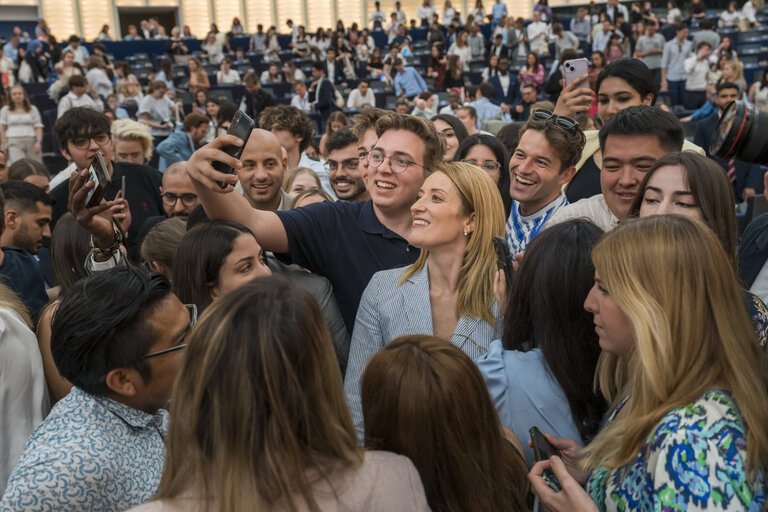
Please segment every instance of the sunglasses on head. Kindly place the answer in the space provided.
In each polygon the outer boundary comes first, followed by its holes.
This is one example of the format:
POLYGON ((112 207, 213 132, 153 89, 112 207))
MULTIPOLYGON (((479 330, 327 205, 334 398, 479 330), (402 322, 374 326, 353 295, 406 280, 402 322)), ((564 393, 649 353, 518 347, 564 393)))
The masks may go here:
POLYGON ((553 119, 556 125, 569 130, 578 127, 578 122, 569 117, 565 116, 556 115, 549 111, 544 109, 534 109, 531 115, 531 118, 537 120, 548 120, 553 119))

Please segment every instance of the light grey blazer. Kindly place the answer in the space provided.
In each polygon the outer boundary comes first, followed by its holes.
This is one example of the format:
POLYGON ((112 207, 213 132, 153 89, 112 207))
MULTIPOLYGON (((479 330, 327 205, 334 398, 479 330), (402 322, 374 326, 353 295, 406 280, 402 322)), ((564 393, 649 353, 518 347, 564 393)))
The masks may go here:
MULTIPOLYGON (((360 379, 369 359, 387 343, 403 335, 416 334, 433 335, 432 318, 427 263, 424 268, 398 287, 398 283, 406 269, 400 268, 378 272, 374 274, 362 295, 351 340, 349 358, 345 380, 345 392, 359 440, 363 439, 364 432, 360 393, 360 379)), ((501 338, 502 317, 494 301, 493 310, 496 325, 491 325, 482 320, 462 316, 458 321, 451 343, 461 349, 473 360, 485 354, 491 341, 501 338)))

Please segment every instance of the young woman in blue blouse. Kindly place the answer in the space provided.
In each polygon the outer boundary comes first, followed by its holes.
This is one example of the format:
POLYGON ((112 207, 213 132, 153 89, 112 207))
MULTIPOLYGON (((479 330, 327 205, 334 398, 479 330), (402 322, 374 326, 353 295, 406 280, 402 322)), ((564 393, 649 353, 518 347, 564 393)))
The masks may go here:
POLYGON ((602 352, 597 374, 600 388, 613 407, 599 435, 581 451, 569 440, 549 438, 562 452, 562 458, 553 457, 534 466, 529 477, 543 504, 551 510, 762 510, 766 503, 767 484, 763 470, 768 460, 768 395, 766 391, 766 360, 759 347, 743 304, 741 291, 730 261, 714 233, 701 222, 672 214, 630 221, 607 234, 594 249, 595 283, 584 305, 593 314, 602 352), (558 493, 548 487, 541 473, 550 466, 564 489, 558 493))

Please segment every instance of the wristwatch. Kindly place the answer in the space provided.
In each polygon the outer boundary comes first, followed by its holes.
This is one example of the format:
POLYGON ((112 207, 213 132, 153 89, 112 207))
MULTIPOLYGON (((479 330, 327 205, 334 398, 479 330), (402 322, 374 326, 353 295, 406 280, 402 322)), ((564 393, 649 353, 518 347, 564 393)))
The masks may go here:
POLYGON ((114 226, 114 236, 112 244, 109 248, 103 249, 96 246, 95 244, 93 235, 91 234, 89 238, 89 243, 92 254, 96 257, 104 257, 106 258, 114 256, 118 251, 123 238, 121 231, 114 226))

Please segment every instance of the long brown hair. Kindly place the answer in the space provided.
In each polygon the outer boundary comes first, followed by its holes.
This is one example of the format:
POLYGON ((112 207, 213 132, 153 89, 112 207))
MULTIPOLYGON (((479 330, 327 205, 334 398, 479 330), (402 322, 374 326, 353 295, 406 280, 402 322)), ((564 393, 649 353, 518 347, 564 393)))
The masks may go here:
POLYGON ((432 336, 412 335, 395 339, 370 359, 361 381, 361 400, 365 423, 366 448, 391 451, 408 456, 419 471, 431 510, 438 512, 520 510, 528 510, 527 465, 514 447, 503 438, 497 413, 490 399, 486 385, 473 361, 454 345, 432 336))
POLYGON ((274 506, 293 511, 301 509, 319 510, 312 493, 313 485, 333 471, 362 461, 362 451, 358 448, 352 422, 345 400, 331 337, 319 308, 312 296, 280 277, 264 277, 231 292, 208 308, 190 335, 183 364, 172 393, 165 467, 157 498, 171 500, 191 495, 199 500, 200 509, 227 512, 269 509, 274 506))
POLYGON ((19 85, 15 85, 9 89, 8 100, 9 110, 15 109, 16 107, 11 98, 10 93, 15 89, 20 89, 23 93, 22 107, 25 112, 30 112, 32 107, 31 102, 27 93, 23 86, 19 85))
POLYGON ((701 222, 677 215, 662 215, 629 221, 606 234, 593 251, 594 267, 604 287, 629 320, 634 338, 634 350, 627 360, 603 351, 597 369, 597 377, 607 400, 615 402, 629 396, 625 413, 608 424, 584 450, 586 468, 604 467, 619 468, 630 463, 656 424, 669 412, 695 402, 711 387, 727 389, 738 407, 745 428, 747 463, 745 468, 750 474, 768 464, 768 400, 766 376, 766 359, 759 346, 743 301, 743 294, 730 261, 714 233, 701 222))

